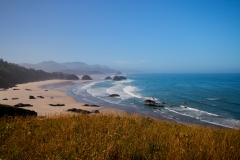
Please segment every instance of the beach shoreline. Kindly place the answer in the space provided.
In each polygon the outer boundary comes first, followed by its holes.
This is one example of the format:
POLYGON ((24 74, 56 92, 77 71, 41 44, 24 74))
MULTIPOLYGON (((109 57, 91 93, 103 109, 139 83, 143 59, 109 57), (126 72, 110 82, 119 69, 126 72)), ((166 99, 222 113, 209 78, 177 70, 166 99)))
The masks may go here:
MULTIPOLYGON (((30 104, 34 106, 30 107, 20 107, 22 108, 30 110, 37 112, 38 116, 53 116, 63 114, 76 114, 66 110, 74 108, 88 111, 93 113, 98 110, 100 114, 113 114, 117 115, 136 114, 147 117, 151 117, 157 119, 161 121, 166 121, 176 123, 181 123, 181 122, 165 117, 159 114, 144 114, 140 112, 135 111, 131 111, 126 107, 119 107, 113 104, 111 105, 101 105, 99 107, 93 106, 83 106, 86 104, 75 97, 70 95, 66 90, 72 86, 78 84, 80 85, 84 83, 89 83, 96 82, 101 80, 100 75, 94 76, 94 80, 50 80, 35 82, 31 82, 23 84, 19 84, 15 87, 0 91, 0 104, 5 104, 13 106, 19 103, 30 104), (50 106, 50 104, 64 104, 64 106, 50 106), (37 99, 29 99, 29 96, 33 96, 37 99), (45 98, 39 98, 40 96, 45 98), (2 100, 7 99, 9 100, 2 100)), ((219 128, 226 128, 221 126, 202 122, 200 123, 192 123, 191 121, 187 121, 181 124, 192 125, 207 126, 219 128)), ((100 105, 97 102, 93 105, 100 105)))
POLYGON ((127 114, 127 112, 119 109, 106 107, 102 106, 97 107, 95 106, 84 106, 84 103, 78 101, 74 98, 70 96, 64 91, 70 86, 75 84, 87 82, 91 82, 92 81, 80 80, 45 80, 47 81, 32 82, 21 84, 16 85, 15 87, 0 91, 0 103, 9 105, 13 106, 20 103, 34 105, 29 107, 20 107, 22 108, 30 110, 37 112, 38 116, 51 116, 61 114, 69 114, 73 113, 66 110, 74 108, 88 111, 93 112, 97 110, 103 114, 127 114), (64 106, 52 106, 49 104, 64 104, 64 106), (30 99, 30 96, 32 96, 36 99, 30 99), (53 86, 49 88, 45 86, 53 86))

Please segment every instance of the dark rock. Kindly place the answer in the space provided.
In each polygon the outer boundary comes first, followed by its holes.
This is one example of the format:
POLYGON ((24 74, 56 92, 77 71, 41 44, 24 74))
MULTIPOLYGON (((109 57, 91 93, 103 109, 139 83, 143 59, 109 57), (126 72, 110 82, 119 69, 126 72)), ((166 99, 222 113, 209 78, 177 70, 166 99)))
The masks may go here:
POLYGON ((37 99, 33 96, 29 96, 29 99, 37 99))
POLYGON ((79 77, 73 74, 68 75, 66 76, 66 80, 79 80, 79 77))
POLYGON ((119 76, 120 79, 122 80, 126 80, 127 78, 123 76, 119 76))
POLYGON ((92 112, 80 109, 73 108, 71 109, 66 110, 69 111, 82 114, 90 114, 92 112))
POLYGON ((121 78, 118 76, 114 76, 113 79, 115 81, 121 81, 121 78))
POLYGON ((84 75, 82 78, 82 80, 92 80, 92 78, 88 75, 84 75))
POLYGON ((74 112, 78 110, 75 108, 71 108, 73 109, 69 109, 66 111, 73 111, 74 112))
POLYGON ((51 106, 65 106, 65 104, 48 104, 51 106))
POLYGON ((92 112, 85 110, 83 110, 77 113, 86 114, 90 114, 92 112))
POLYGON ((30 107, 34 105, 29 104, 17 103, 19 104, 14 105, 14 107, 30 107))
POLYGON ((47 91, 49 90, 44 90, 47 91))
POLYGON ((105 80, 109 80, 113 79, 109 76, 105 77, 105 80))
POLYGON ((31 89, 30 89, 26 89, 24 90, 31 91, 31 89))
POLYGON ((0 104, 0 117, 9 116, 13 117, 18 116, 24 117, 31 116, 37 116, 37 113, 35 111, 25 110, 27 109, 12 107, 14 106, 4 105, 0 104))
POLYGON ((42 98, 43 99, 45 97, 41 96, 37 96, 38 98, 42 98))
POLYGON ((121 95, 115 94, 110 94, 109 97, 119 97, 121 95))
POLYGON ((146 99, 145 102, 150 103, 155 103, 153 104, 157 103, 155 101, 150 99, 146 99))
POLYGON ((2 99, 5 100, 9 100, 6 98, 2 99))
POLYGON ((95 107, 99 107, 99 105, 96 105, 94 104, 89 106, 95 107))
POLYGON ((84 106, 95 107, 99 107, 99 105, 94 105, 96 104, 91 105, 87 104, 84 104, 84 106))
POLYGON ((15 89, 15 88, 12 90, 18 90, 20 89, 15 89))
POLYGON ((20 98, 12 98, 12 100, 16 100, 20 98))

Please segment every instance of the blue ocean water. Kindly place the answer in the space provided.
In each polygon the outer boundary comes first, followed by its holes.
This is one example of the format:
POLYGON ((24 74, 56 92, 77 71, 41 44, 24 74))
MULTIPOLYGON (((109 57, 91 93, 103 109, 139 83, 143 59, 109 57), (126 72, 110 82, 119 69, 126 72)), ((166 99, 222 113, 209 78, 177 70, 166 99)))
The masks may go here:
POLYGON ((73 96, 80 101, 113 107, 117 107, 117 108, 146 115, 153 115, 153 117, 162 117, 183 123, 189 123, 204 124, 208 123, 231 128, 240 128, 240 74, 130 74, 125 76, 129 79, 122 81, 102 80, 96 81, 89 83, 75 85, 69 88, 68 91, 69 95, 73 96), (164 107, 152 107, 144 105, 144 99, 153 98, 157 101, 166 103, 164 107), (120 95, 120 97, 116 98, 109 97, 109 95, 114 93, 120 95))

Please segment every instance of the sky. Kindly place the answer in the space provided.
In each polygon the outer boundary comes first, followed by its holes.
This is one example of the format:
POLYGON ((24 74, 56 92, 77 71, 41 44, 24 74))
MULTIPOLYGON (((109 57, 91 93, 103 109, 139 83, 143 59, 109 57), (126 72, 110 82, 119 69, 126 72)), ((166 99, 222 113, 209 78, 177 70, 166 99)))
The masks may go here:
POLYGON ((97 64, 106 65, 114 69, 131 69, 149 72, 168 73, 231 73, 240 72, 240 0, 124 0, 0 0, 0 58, 13 63, 38 63, 51 60, 61 63, 68 62, 84 62, 88 64, 97 64))

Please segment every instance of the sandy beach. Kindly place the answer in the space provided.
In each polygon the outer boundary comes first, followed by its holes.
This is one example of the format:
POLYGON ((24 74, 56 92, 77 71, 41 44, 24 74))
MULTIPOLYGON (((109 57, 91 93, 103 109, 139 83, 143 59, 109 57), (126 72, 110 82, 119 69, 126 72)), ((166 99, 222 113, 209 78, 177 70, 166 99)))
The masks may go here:
POLYGON ((58 114, 71 114, 71 112, 67 112, 68 109, 75 108, 89 111, 93 111, 98 110, 102 114, 126 114, 127 112, 118 109, 101 106, 97 107, 88 106, 84 106, 84 103, 77 102, 74 98, 67 95, 67 94, 61 91, 65 90, 68 87, 73 84, 87 82, 86 80, 74 80, 76 81, 68 80, 49 80, 45 81, 34 82, 23 84, 19 84, 15 87, 0 91, 0 104, 15 105, 19 103, 30 104, 34 106, 30 107, 21 107, 26 109, 36 111, 39 116, 50 116, 58 114), (58 85, 58 88, 48 89, 42 87, 48 85, 58 85), (48 104, 63 104, 66 106, 51 106, 48 104), (33 96, 37 99, 30 99, 29 96, 33 96), (6 98, 8 100, 2 100, 6 98), (37 97, 41 96, 44 98, 37 97))

